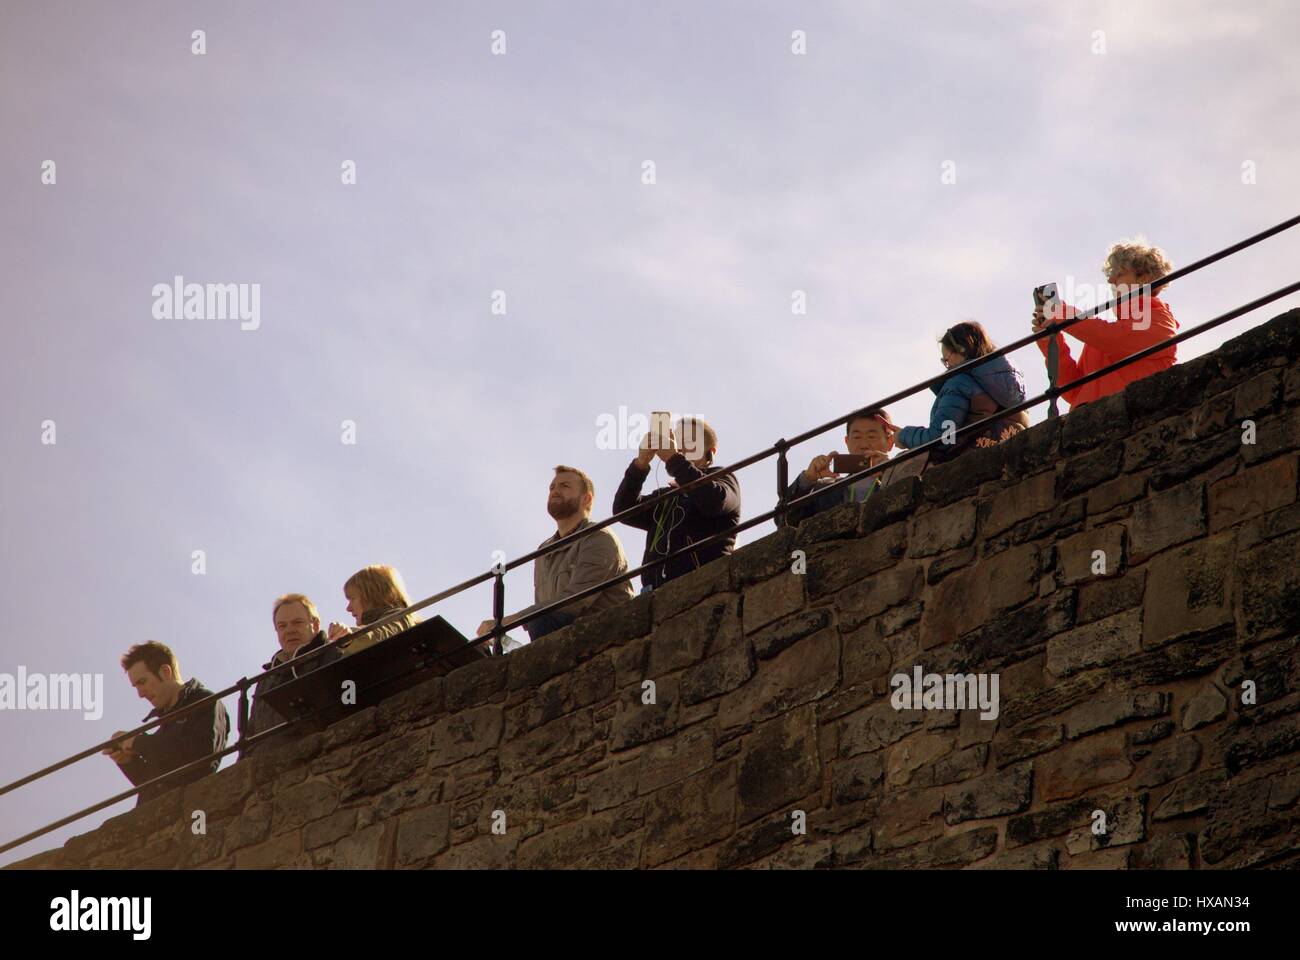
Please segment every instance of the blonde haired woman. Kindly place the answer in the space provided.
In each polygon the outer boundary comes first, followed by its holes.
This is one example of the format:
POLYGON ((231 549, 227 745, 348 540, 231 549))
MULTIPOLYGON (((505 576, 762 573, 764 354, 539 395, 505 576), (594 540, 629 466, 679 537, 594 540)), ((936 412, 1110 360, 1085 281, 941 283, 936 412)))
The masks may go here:
MULTIPOLYGON (((1096 317, 1081 321, 1066 329, 1064 333, 1081 342, 1084 346, 1077 359, 1072 356, 1063 334, 1056 334, 1058 353, 1058 384, 1067 385, 1071 382, 1176 335, 1179 325, 1168 306, 1156 294, 1164 287, 1148 288, 1149 284, 1172 271, 1172 264, 1161 250, 1140 238, 1121 241, 1112 246, 1103 265, 1103 272, 1116 297, 1138 288, 1140 293, 1114 309, 1117 320, 1111 323, 1096 317)), ((1064 390, 1062 395, 1073 409, 1124 389, 1128 384, 1170 367, 1176 362, 1176 344, 1078 387, 1064 390)), ((1046 318, 1041 307, 1034 311, 1032 329, 1040 332, 1050 319, 1072 319, 1077 313, 1074 307, 1062 304, 1057 318, 1046 318)), ((1045 338, 1036 342, 1046 359, 1049 341, 1045 338)))
MULTIPOLYGON (((401 610, 411 604, 400 575, 393 567, 385 565, 372 565, 364 568, 351 576, 344 584, 348 612, 353 616, 357 627, 364 627, 401 610)), ((339 644, 345 654, 351 654, 367 648, 414 625, 418 619, 412 615, 407 615, 353 640, 339 644)), ((358 631, 336 622, 329 625, 328 639, 332 641, 358 631)))

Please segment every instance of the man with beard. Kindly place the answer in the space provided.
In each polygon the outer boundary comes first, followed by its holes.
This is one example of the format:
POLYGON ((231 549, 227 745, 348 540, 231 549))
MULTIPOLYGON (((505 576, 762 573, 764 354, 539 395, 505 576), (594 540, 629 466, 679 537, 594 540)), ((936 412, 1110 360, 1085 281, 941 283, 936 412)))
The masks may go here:
MULTIPOLYGON (((273 622, 280 647, 269 662, 261 666, 264 671, 291 660, 306 645, 319 646, 326 642, 316 605, 302 593, 289 593, 278 598, 273 605, 273 622)), ((293 674, 286 669, 258 681, 244 737, 251 737, 271 729, 285 722, 283 717, 265 700, 264 694, 293 679, 293 674)), ((262 745, 264 741, 240 750, 240 759, 244 758, 262 745)), ((317 666, 322 665, 324 661, 318 657, 315 662, 317 666)))
MULTIPOLYGON (((503 620, 506 626, 523 624, 531 639, 535 640, 574 621, 578 616, 606 609, 631 598, 634 594, 630 582, 625 581, 538 617, 527 619, 531 612, 562 598, 573 595, 627 571, 628 565, 620 540, 612 530, 605 528, 541 557, 534 562, 535 603, 503 620)), ((591 525, 590 515, 594 498, 594 486, 588 475, 575 467, 558 465, 550 486, 547 508, 557 527, 557 532, 538 546, 544 548, 591 525)), ((476 633, 480 637, 492 631, 494 620, 484 620, 476 633)))

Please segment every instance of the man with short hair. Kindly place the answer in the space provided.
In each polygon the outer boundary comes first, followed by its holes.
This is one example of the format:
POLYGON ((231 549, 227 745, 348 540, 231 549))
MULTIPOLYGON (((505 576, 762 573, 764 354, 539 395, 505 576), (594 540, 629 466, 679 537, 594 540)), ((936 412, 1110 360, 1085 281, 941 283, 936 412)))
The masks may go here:
MULTIPOLYGON (((535 603, 502 620, 506 626, 520 623, 533 611, 555 601, 580 592, 627 571, 628 565, 620 540, 608 527, 534 560, 535 603)), ((548 513, 556 522, 557 532, 538 546, 542 549, 591 525, 590 515, 594 498, 594 486, 589 476, 578 468, 558 464, 550 485, 547 506, 548 513)), ((633 589, 627 580, 526 622, 524 626, 532 641, 573 622, 579 616, 609 608, 632 598, 633 589)), ((476 633, 480 637, 490 632, 495 624, 495 620, 484 620, 476 633)))
MULTIPOLYGON (((153 732, 126 737, 122 731, 115 732, 116 747, 107 748, 102 752, 113 759, 133 784, 140 785, 225 748, 229 723, 228 713, 220 702, 213 700, 207 705, 167 719, 180 710, 213 694, 196 679, 183 681, 176 655, 165 644, 151 641, 132 646, 121 659, 122 666, 139 696, 150 701, 153 707, 144 722, 160 717, 164 720, 153 732)), ((221 761, 217 757, 208 764, 198 765, 183 773, 140 791, 137 797, 137 806, 184 784, 192 783, 217 770, 221 761)))
POLYGON ((647 432, 636 458, 629 464, 614 500, 613 513, 619 513, 706 476, 713 479, 633 514, 622 522, 648 532, 642 565, 715 535, 726 534, 718 541, 659 565, 641 575, 644 592, 733 552, 741 511, 740 486, 734 473, 721 474, 723 467, 714 465, 718 435, 705 420, 684 416, 664 439, 647 432), (656 456, 664 463, 672 483, 644 496, 640 493, 656 456))
MULTIPOLYGON (((273 606, 273 622, 280 647, 268 663, 261 665, 264 671, 288 662, 301 650, 310 645, 314 648, 327 642, 316 607, 306 595, 299 593, 288 593, 277 598, 273 606)), ((266 699, 264 695, 293 679, 293 674, 288 668, 259 680, 255 688, 253 702, 244 736, 250 738, 281 725, 285 720, 266 699)), ((268 741, 265 740, 241 749, 241 760, 268 741)), ((318 657, 313 666, 321 666, 323 661, 318 657)))
MULTIPOLYGON (((919 474, 926 458, 922 457, 915 457, 858 481, 812 497, 776 518, 777 526, 796 525, 809 517, 844 504, 865 502, 878 490, 903 477, 919 474)), ((850 415, 846 420, 844 444, 849 454, 868 457, 868 466, 877 466, 888 461, 894 442, 886 427, 890 420, 888 413, 882 408, 865 408, 850 415)), ((813 458, 806 470, 800 472, 786 488, 786 501, 814 492, 819 487, 828 486, 841 476, 831 469, 832 459, 839 455, 837 450, 813 458)))

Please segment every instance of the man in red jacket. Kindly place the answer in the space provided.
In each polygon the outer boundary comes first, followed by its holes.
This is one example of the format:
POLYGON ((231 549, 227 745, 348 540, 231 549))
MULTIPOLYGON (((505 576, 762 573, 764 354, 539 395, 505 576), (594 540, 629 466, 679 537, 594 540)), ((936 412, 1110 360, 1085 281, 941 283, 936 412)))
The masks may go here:
MULTIPOLYGON (((1145 291, 1115 307, 1116 322, 1109 322, 1096 317, 1073 324, 1064 331, 1085 345, 1077 361, 1072 355, 1062 333, 1056 335, 1058 350, 1058 384, 1068 387, 1071 382, 1175 335, 1179 325, 1166 304, 1150 291, 1145 291)), ((1118 242, 1111 248, 1103 269, 1116 297, 1147 284, 1172 271, 1172 265, 1159 248, 1143 243, 1139 240, 1118 242)), ((1122 390, 1130 383, 1172 366, 1176 361, 1176 346, 1171 346, 1081 386, 1064 390, 1062 396, 1074 408, 1122 390)), ((1059 304, 1051 320, 1072 319, 1079 312, 1072 306, 1059 304)), ((1033 315, 1033 331, 1040 332, 1049 322, 1041 307, 1033 315)), ((1049 341, 1045 338, 1036 342, 1046 358, 1049 341)))

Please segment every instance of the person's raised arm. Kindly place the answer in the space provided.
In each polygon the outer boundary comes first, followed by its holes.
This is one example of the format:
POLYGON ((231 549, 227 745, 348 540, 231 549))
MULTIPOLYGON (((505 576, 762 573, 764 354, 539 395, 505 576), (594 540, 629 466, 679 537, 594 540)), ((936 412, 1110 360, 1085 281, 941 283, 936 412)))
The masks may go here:
MULTIPOLYGON (((642 441, 637 456, 627 468, 614 497, 612 512, 617 514, 636 506, 647 499, 641 495, 641 490, 648 475, 654 452, 650 445, 650 433, 642 441)), ((640 511, 621 521, 633 527, 649 531, 653 528, 653 512, 650 508, 640 511)))
MULTIPOLYGON (((682 499, 694 507, 704 517, 717 517, 732 513, 739 515, 740 507, 740 494, 738 481, 734 474, 715 475, 710 480, 681 494, 682 499)), ((668 461, 667 470, 680 487, 707 475, 679 453, 668 461)))
POLYGON ((898 445, 907 448, 912 448, 943 436, 946 423, 951 422, 956 429, 964 426, 970 411, 970 393, 975 387, 973 379, 963 373, 945 382, 932 408, 929 427, 909 426, 901 428, 898 433, 898 445))

